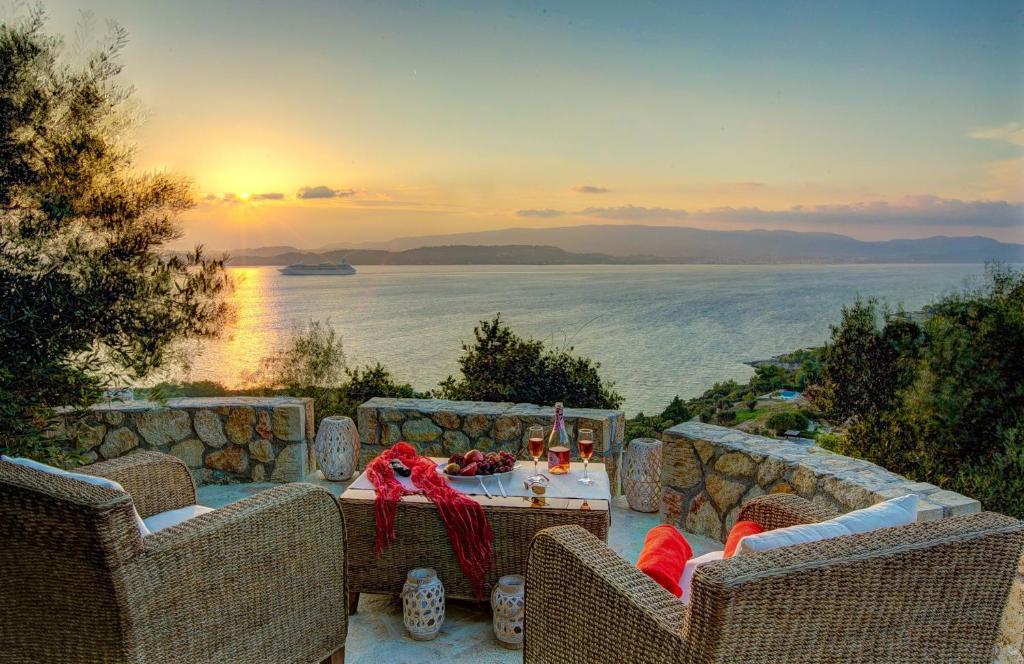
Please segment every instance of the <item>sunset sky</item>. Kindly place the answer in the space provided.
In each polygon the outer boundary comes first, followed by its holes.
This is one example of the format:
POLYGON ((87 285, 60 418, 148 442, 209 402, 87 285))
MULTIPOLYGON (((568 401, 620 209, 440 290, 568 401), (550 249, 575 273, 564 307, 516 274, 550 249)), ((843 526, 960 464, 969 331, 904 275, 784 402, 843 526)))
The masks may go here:
POLYGON ((139 2, 135 0, 46 1, 52 29, 68 36, 69 48, 83 9, 94 16, 93 36, 102 37, 107 18, 126 26, 132 39, 124 55, 125 76, 149 114, 137 136, 140 166, 176 171, 194 178, 199 205, 185 216, 185 242, 225 249, 282 244, 307 248, 375 242, 394 237, 510 227, 613 223, 673 224, 711 228, 781 228, 838 232, 864 239, 976 234, 1024 242, 1024 2, 995 2, 562 2, 139 2))

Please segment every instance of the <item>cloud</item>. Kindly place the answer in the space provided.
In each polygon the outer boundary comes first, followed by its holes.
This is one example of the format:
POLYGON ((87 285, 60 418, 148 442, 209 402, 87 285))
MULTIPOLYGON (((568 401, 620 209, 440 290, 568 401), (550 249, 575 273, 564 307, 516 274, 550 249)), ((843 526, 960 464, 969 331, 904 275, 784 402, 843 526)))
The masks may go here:
POLYGON ((686 210, 657 207, 652 208, 630 205, 602 208, 589 207, 575 213, 580 216, 587 216, 618 220, 681 220, 689 216, 686 210))
POLYGON ((608 188, 600 186, 588 185, 580 185, 571 188, 573 192, 585 194, 599 194, 608 193, 612 190, 608 188))
POLYGON ((957 199, 946 199, 931 195, 905 196, 897 202, 877 201, 850 204, 795 206, 787 210, 763 210, 759 208, 741 208, 723 207, 693 212, 695 218, 738 222, 774 224, 799 223, 846 224, 862 225, 893 224, 995 228, 1024 227, 1024 205, 1003 200, 987 200, 965 201, 957 199))
POLYGON ((516 211, 515 214, 520 217, 533 218, 545 218, 558 217, 564 215, 564 211, 552 209, 523 209, 516 211))
POLYGON ((280 200, 284 199, 284 194, 279 192, 271 192, 267 193, 254 194, 251 197, 252 200, 280 200))
POLYGON ((998 127, 980 128, 973 129, 967 133, 969 137, 982 140, 1004 141, 1019 146, 1024 146, 1024 123, 1018 122, 1009 122, 998 127))
POLYGON ((300 199, 328 199, 340 197, 348 197, 353 196, 356 192, 351 189, 333 189, 323 185, 311 187, 302 187, 298 192, 297 197, 300 199))

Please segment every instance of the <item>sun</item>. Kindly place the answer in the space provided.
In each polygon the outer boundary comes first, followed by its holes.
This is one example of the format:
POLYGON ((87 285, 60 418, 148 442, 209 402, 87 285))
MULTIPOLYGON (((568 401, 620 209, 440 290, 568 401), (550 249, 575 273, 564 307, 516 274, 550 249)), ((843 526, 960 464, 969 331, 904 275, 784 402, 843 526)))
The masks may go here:
POLYGON ((250 200, 251 196, 250 192, 241 192, 238 196, 239 199, 245 201, 250 200))

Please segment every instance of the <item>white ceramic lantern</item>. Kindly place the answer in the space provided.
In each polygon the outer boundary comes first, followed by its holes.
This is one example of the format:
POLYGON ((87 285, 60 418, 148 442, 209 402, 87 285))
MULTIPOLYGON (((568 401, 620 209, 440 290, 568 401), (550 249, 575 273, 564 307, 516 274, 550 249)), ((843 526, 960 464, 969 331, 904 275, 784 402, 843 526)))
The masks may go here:
POLYGON ((493 629, 496 637, 501 645, 510 649, 521 649, 523 645, 523 632, 525 603, 524 596, 525 578, 519 575, 508 575, 500 578, 491 595, 491 603, 493 615, 493 629))
POLYGON ((445 595, 443 586, 434 569, 426 568, 418 568, 409 571, 402 592, 404 623, 411 637, 416 640, 424 641, 434 639, 438 634, 445 619, 445 595))
POLYGON ((350 417, 333 416, 322 419, 318 430, 315 442, 318 464, 326 480, 343 481, 351 478, 358 464, 360 446, 359 435, 355 424, 350 417))
POLYGON ((631 509, 641 512, 657 512, 660 506, 661 488, 662 442, 651 438, 638 438, 631 441, 626 450, 622 477, 623 489, 631 509))

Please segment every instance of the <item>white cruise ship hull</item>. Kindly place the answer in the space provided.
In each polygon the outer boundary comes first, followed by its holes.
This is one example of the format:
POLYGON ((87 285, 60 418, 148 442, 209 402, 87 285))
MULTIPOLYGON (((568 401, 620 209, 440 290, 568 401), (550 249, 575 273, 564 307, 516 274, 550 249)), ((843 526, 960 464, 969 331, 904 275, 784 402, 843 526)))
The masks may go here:
POLYGON ((339 276, 352 275, 356 273, 355 268, 347 265, 343 266, 333 266, 328 268, 315 266, 289 266, 279 269, 280 274, 292 276, 309 276, 316 275, 339 276))

